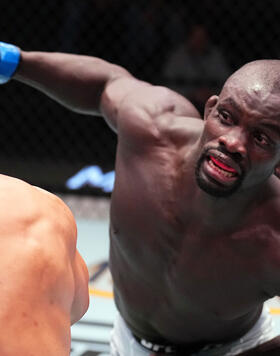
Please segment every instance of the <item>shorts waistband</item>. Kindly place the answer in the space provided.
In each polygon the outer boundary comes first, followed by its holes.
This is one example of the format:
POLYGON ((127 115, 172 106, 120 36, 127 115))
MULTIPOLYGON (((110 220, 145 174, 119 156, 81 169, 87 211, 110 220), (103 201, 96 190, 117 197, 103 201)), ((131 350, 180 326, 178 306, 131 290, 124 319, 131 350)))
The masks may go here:
POLYGON ((218 344, 212 344, 211 347, 208 345, 210 344, 202 343, 198 343, 187 345, 180 345, 162 344, 158 344, 147 340, 142 338, 140 338, 133 334, 133 336, 138 343, 147 350, 159 353, 170 355, 172 355, 180 353, 192 353, 200 351, 207 348, 207 349, 218 346, 216 345, 218 344))
POLYGON ((210 343, 200 342, 189 344, 174 344, 163 341, 157 342, 150 341, 146 339, 137 337, 134 333, 133 335, 120 315, 119 320, 130 337, 133 337, 137 345, 141 346, 142 350, 146 350, 157 355, 157 354, 174 356, 178 354, 188 355, 191 354, 196 354, 202 356, 221 356, 227 354, 236 355, 251 349, 255 348, 255 347, 271 340, 278 335, 271 317, 268 306, 265 304, 259 319, 249 331, 241 337, 233 341, 221 343, 222 342, 210 343))
POLYGON ((148 350, 151 351, 168 354, 173 354, 177 352, 178 351, 175 346, 169 345, 164 345, 153 343, 142 338, 140 338, 135 335, 133 335, 136 341, 142 346, 148 350))

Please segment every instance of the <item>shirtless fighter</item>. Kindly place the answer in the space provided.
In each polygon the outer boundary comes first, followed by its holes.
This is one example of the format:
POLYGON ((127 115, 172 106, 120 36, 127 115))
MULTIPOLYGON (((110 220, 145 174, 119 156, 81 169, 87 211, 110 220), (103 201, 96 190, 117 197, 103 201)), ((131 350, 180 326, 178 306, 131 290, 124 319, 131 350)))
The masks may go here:
POLYGON ((205 106, 204 120, 200 119, 198 112, 188 100, 164 87, 154 86, 136 79, 123 68, 93 57, 56 53, 27 52, 1 44, 2 52, 19 51, 21 63, 6 65, 12 70, 3 74, 3 82, 12 77, 43 92, 63 105, 79 113, 104 116, 110 127, 118 133, 115 188, 112 195, 110 264, 114 282, 115 299, 119 314, 115 324, 111 343, 112 355, 127 356, 163 355, 167 354, 185 356, 280 355, 280 344, 264 302, 280 292, 280 162, 280 61, 266 60, 249 63, 233 74, 226 82, 219 96, 211 96, 205 106))
MULTIPOLYGON (((82 317, 88 306, 88 272, 85 264, 76 248, 77 231, 75 221, 72 214, 68 208, 58 197, 39 188, 30 185, 16 178, 0 175, 0 199, 2 206, 0 213, 0 235, 1 247, 0 270, 0 356, 69 356, 70 350, 70 326, 82 317)), ((0 82, 5 82, 5 76, 16 65, 19 58, 17 51, 11 52, 12 47, 5 51, 1 47, 0 82)))
POLYGON ((49 193, 17 179, 0 175, 0 199, 2 206, 0 214, 0 238, 1 242, 0 277, 1 290, 0 295, 0 323, 1 327, 0 338, 0 356, 13 356, 17 355, 28 356, 69 356, 70 350, 70 326, 84 314, 88 305, 88 274, 84 263, 76 249, 76 227, 72 214, 61 200, 49 193))

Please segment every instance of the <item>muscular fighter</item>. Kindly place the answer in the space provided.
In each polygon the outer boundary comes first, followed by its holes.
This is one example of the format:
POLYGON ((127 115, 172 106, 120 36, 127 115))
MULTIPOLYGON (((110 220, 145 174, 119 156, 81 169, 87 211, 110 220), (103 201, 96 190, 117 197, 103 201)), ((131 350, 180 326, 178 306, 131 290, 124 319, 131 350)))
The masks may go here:
POLYGON ((151 85, 135 78, 123 68, 97 58, 59 53, 28 52, 18 49, 21 61, 7 77, 16 79, 41 91, 63 105, 78 113, 103 116, 109 125, 118 135, 115 188, 112 195, 110 237, 110 265, 114 283, 115 300, 119 313, 114 329, 111 343, 112 355, 127 356, 142 356, 168 354, 187 356, 279 355, 279 340, 264 302, 280 292, 280 180, 280 60, 262 60, 249 63, 233 74, 226 82, 219 96, 211 96, 205 106, 204 121, 189 100, 163 87, 151 85))
POLYGON ((76 227, 74 219, 70 211, 59 198, 41 189, 37 188, 17 179, 0 175, 0 199, 1 203, 0 220, 0 235, 1 247, 0 270, 0 323, 1 327, 0 338, 0 356, 7 356, 70 356, 70 325, 82 317, 88 306, 88 274, 87 269, 76 248, 76 227))
POLYGON ((0 214, 0 238, 1 242, 0 279, 1 286, 0 299, 0 323, 1 327, 0 340, 0 356, 30 355, 51 356, 69 356, 70 350, 70 325, 82 317, 88 306, 88 274, 87 269, 76 248, 76 227, 74 219, 70 211, 62 201, 54 195, 14 178, 0 175, 0 199, 2 208, 0 214))

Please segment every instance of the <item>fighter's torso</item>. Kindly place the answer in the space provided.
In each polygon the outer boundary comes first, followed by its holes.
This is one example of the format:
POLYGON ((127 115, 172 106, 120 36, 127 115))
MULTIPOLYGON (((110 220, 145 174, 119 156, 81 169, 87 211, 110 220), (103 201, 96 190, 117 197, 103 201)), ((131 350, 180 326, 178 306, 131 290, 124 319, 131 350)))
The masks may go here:
POLYGON ((116 184, 112 199, 111 218, 111 239, 110 262, 114 283, 117 306, 132 330, 137 335, 158 342, 162 340, 177 343, 184 343, 200 341, 212 341, 235 338, 247 331, 253 324, 259 315, 263 301, 269 298, 266 286, 268 266, 267 261, 278 246, 278 236, 264 213, 267 204, 263 207, 257 202, 238 215, 234 223, 220 225, 220 218, 216 215, 216 229, 210 228, 204 222, 204 213, 196 208, 196 193, 193 163, 189 153, 193 142, 182 146, 180 150, 160 146, 142 155, 125 155, 119 147, 116 167, 117 175, 116 184))

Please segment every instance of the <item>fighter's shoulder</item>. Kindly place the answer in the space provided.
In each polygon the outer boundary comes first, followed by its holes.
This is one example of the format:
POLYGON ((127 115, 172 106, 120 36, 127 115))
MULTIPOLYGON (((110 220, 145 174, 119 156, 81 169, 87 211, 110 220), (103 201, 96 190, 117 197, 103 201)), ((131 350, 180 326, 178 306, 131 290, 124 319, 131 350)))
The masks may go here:
POLYGON ((140 81, 133 91, 129 92, 122 102, 122 110, 134 110, 138 113, 143 113, 147 114, 151 118, 156 118, 166 113, 171 113, 177 116, 200 117, 199 113, 192 103, 187 99, 178 93, 168 88, 163 86, 151 85, 147 85, 147 83, 142 83, 140 81))
POLYGON ((103 108, 104 114, 110 121, 109 125, 113 121, 115 130, 118 131, 128 127, 135 130, 144 129, 149 129, 154 128, 156 133, 156 123, 154 120, 160 116, 167 114, 172 114, 175 116, 200 117, 200 114, 190 101, 181 95, 166 87, 162 86, 152 85, 146 82, 137 79, 133 77, 125 77, 114 81, 105 91, 103 102, 103 108))
MULTIPOLYGON (((184 97, 182 101, 181 100, 182 106, 174 106, 173 110, 167 110, 156 116, 154 119, 155 124, 159 132, 166 138, 175 139, 175 141, 180 140, 180 137, 186 140, 188 136, 196 140, 198 136, 202 131, 204 126, 204 122, 199 114, 189 101, 186 102, 184 97)), ((179 95, 176 99, 182 99, 179 95)))
POLYGON ((75 244, 76 242, 76 226, 74 218, 70 210, 62 200, 55 195, 48 192, 40 188, 31 185, 19 179, 3 175, 0 175, 0 237, 1 235, 1 230, 5 228, 11 235, 17 236, 18 233, 23 233, 30 238, 40 236, 42 243, 52 240, 53 237, 59 235, 75 244))

